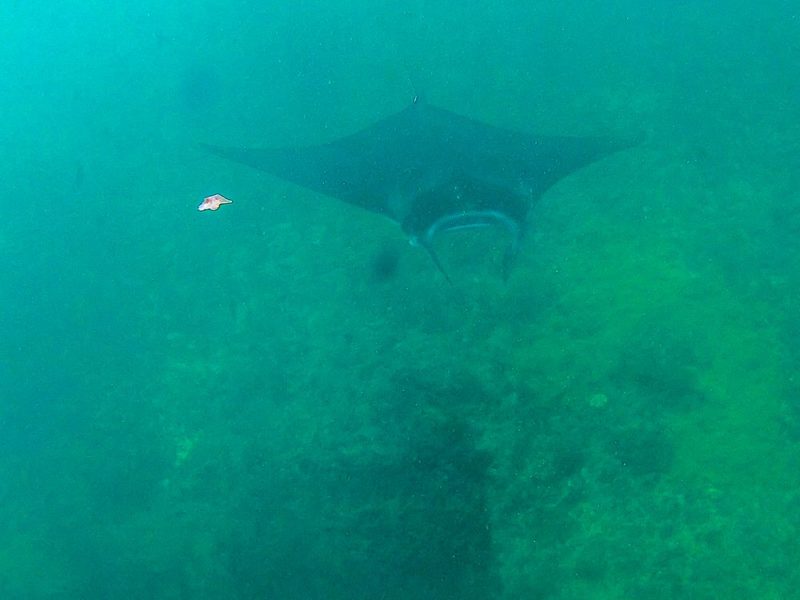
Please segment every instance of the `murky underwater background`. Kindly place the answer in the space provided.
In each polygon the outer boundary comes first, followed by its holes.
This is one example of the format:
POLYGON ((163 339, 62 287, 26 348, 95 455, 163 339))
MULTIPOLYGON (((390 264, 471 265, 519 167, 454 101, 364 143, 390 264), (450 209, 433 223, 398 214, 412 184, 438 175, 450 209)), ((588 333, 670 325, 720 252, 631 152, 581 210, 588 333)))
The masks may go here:
POLYGON ((0 208, 0 597, 7 599, 447 599, 800 598, 800 315, 800 10, 790 2, 358 2, 217 0, 125 3, 8 1, 0 11, 0 140, 0 208), (454 233, 442 251, 455 285, 448 285, 426 257, 385 219, 208 155, 198 143, 275 146, 320 143, 352 132, 405 107, 418 92, 433 104, 500 126, 536 133, 582 135, 647 132, 647 142, 578 171, 548 191, 534 208, 520 261, 506 284, 499 276, 495 233, 454 233), (213 192, 235 200, 215 213, 198 213, 196 204, 213 192))

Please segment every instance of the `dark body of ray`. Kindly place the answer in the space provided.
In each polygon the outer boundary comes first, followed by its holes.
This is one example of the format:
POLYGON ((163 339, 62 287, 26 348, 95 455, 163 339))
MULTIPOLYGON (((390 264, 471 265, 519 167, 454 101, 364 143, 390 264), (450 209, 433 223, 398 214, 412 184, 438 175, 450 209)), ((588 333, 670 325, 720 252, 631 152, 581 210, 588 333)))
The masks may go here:
POLYGON ((519 246, 530 207, 550 187, 563 177, 604 156, 632 145, 631 141, 608 138, 537 136, 492 126, 422 102, 416 102, 403 110, 351 135, 317 146, 289 148, 260 149, 208 147, 215 153, 315 191, 386 216, 400 224, 412 242, 425 248, 444 274, 433 247, 436 236, 443 231, 499 224, 510 232, 512 240, 504 261, 504 274, 508 271, 519 246))

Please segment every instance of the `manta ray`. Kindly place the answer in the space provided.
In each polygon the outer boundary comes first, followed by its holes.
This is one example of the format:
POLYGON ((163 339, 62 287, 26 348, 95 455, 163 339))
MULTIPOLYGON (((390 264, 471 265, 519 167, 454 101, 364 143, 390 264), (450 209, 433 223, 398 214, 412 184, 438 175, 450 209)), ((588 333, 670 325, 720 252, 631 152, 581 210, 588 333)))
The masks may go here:
POLYGON ((283 148, 231 148, 207 146, 212 152, 314 191, 387 217, 400 225, 411 243, 426 250, 439 270, 450 280, 436 253, 435 242, 444 232, 497 225, 509 234, 510 242, 503 258, 503 276, 507 277, 521 244, 530 209, 548 188, 575 171, 612 153, 632 146, 637 141, 599 137, 540 136, 501 128, 472 119, 416 99, 403 110, 350 135, 319 145, 283 148))

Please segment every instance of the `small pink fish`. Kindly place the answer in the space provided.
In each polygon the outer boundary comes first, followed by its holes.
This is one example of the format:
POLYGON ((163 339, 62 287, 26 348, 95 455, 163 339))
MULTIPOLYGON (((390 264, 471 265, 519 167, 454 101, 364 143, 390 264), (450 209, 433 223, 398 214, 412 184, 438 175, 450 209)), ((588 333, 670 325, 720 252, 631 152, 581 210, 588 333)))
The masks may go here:
POLYGON ((215 194, 205 198, 202 203, 198 207, 199 211, 211 210, 216 211, 222 205, 227 204, 231 204, 232 201, 219 194, 215 194))

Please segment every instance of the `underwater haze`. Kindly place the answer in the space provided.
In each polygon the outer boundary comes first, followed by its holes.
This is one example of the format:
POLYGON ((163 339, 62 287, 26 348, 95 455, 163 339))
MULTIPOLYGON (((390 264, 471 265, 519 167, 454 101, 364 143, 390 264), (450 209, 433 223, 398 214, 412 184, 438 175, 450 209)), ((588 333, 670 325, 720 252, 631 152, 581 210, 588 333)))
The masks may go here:
POLYGON ((800 598, 800 8, 793 2, 527 0, 506 2, 301 0, 6 1, 0 12, 0 137, 2 141, 0 255, 0 598, 9 600, 114 599, 435 600, 800 598), (212 155, 202 145, 278 148, 321 144, 358 131, 420 100, 495 126, 547 136, 646 135, 642 143, 580 169, 557 183, 532 206, 522 247, 507 282, 500 273, 504 234, 493 229, 454 232, 441 239, 439 252, 452 283, 386 218, 212 155), (215 212, 196 210, 203 198, 218 193, 234 201, 215 212))

